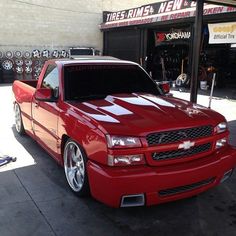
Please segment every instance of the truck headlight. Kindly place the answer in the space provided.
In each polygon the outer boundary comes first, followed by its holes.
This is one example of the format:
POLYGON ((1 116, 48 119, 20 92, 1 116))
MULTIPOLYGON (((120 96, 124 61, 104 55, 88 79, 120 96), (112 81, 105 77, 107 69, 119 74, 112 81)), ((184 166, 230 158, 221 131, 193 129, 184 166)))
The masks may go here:
POLYGON ((218 124, 215 128, 215 132, 217 133, 221 133, 226 131, 227 129, 227 123, 226 122, 222 122, 218 124))
POLYGON ((108 135, 106 136, 107 140, 107 143, 109 148, 128 148, 141 147, 142 145, 140 139, 136 137, 120 136, 112 135, 108 135))
POLYGON ((111 155, 108 155, 108 165, 111 166, 121 166, 138 165, 142 165, 146 164, 146 162, 143 154, 135 154, 133 155, 119 155, 115 156, 111 155))
POLYGON ((227 138, 224 138, 217 140, 215 148, 218 149, 227 145, 227 142, 228 144, 227 138))

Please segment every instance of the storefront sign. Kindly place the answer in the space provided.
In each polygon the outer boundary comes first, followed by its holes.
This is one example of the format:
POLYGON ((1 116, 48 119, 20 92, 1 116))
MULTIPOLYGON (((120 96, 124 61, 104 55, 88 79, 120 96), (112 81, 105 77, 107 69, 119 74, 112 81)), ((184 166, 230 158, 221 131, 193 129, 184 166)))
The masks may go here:
POLYGON ((236 43, 236 22, 228 22, 228 23, 210 24, 208 24, 209 32, 210 36, 209 37, 209 44, 213 44, 230 43, 236 43))
MULTIPOLYGON (((159 2, 152 4, 146 5, 136 8, 115 12, 103 12, 103 22, 100 26, 101 29, 111 28, 118 27, 134 25, 146 24, 158 22, 163 21, 174 20, 183 18, 194 17, 195 15, 196 3, 190 0, 170 0, 172 1, 159 2)), ((204 15, 219 14, 221 13, 236 12, 236 8, 232 7, 214 5, 210 4, 204 4, 204 15)))
POLYGON ((176 29, 174 29, 170 32, 155 32, 156 45, 161 43, 163 42, 179 40, 187 40, 191 38, 191 34, 190 30, 176 29))
POLYGON ((185 9, 191 7, 195 7, 196 3, 192 2, 189 0, 170 0, 172 1, 160 2, 148 5, 146 5, 136 8, 115 12, 105 12, 104 15, 104 23, 117 21, 121 20, 130 19, 141 17, 151 16, 151 15, 167 13, 174 11, 179 10, 185 9))

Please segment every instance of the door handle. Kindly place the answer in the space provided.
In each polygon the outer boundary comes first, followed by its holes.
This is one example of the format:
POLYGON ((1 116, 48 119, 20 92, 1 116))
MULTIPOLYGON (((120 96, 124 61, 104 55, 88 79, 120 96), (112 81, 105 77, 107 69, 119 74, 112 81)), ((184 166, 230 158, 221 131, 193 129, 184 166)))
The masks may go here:
POLYGON ((39 106, 39 102, 37 101, 36 100, 34 106, 37 108, 39 106))

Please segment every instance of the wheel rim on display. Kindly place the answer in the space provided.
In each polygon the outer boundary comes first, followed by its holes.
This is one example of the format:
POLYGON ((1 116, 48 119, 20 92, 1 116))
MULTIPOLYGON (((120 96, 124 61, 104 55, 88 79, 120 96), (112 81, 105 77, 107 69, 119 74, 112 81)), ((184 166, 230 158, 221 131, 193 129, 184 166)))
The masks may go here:
POLYGON ((83 155, 79 147, 75 142, 71 141, 72 142, 68 142, 65 148, 64 155, 64 168, 66 177, 69 184, 73 191, 78 192, 82 189, 84 183, 85 177, 85 166, 84 162, 83 155))
POLYGON ((11 70, 13 67, 13 62, 10 60, 4 60, 2 64, 3 69, 6 70, 11 70))
POLYGON ((27 50, 24 54, 24 58, 28 59, 31 58, 31 53, 28 51, 27 50))
POLYGON ((36 74, 40 74, 40 73, 42 69, 40 66, 36 66, 35 68, 34 66, 34 71, 36 74))
POLYGON ((11 59, 13 57, 13 53, 11 51, 7 51, 6 53, 6 57, 9 59, 11 59))
POLYGON ((15 59, 15 64, 18 66, 22 66, 23 64, 23 60, 21 59, 17 59, 16 61, 15 59))
POLYGON ((15 125, 17 132, 20 132, 21 130, 22 121, 21 118, 21 112, 19 107, 16 103, 15 108, 15 125))
POLYGON ((180 86, 184 85, 187 81, 188 77, 187 78, 187 74, 183 73, 184 74, 180 74, 177 78, 176 81, 176 85, 179 86, 180 86))
POLYGON ((41 54, 40 56, 40 51, 38 49, 34 49, 36 50, 33 50, 32 54, 33 58, 40 58, 41 54))
POLYGON ((16 58, 21 58, 22 57, 22 53, 19 51, 15 51, 14 54, 16 58))
POLYGON ((39 76, 39 74, 38 73, 34 73, 33 75, 34 79, 38 80, 39 76))
POLYGON ((68 54, 66 50, 62 50, 61 53, 61 57, 64 58, 68 57, 68 54))
POLYGON ((32 64, 32 60, 28 59, 27 58, 24 62, 26 66, 31 66, 32 64))
POLYGON ((35 60, 34 63, 35 66, 39 66, 40 65, 40 61, 39 60, 35 60))
POLYGON ((50 54, 49 50, 43 50, 42 55, 42 57, 47 58, 49 58, 50 54))
POLYGON ((54 50, 52 53, 52 57, 54 58, 58 58, 60 55, 59 56, 59 51, 58 50, 54 50))
POLYGON ((0 53, 0 58, 3 58, 3 54, 1 50, 0 53))
POLYGON ((23 67, 19 66, 17 66, 16 69, 16 73, 18 74, 22 74, 23 72, 23 67))
POLYGON ((25 69, 25 71, 27 74, 32 73, 32 67, 28 66, 26 66, 25 69))

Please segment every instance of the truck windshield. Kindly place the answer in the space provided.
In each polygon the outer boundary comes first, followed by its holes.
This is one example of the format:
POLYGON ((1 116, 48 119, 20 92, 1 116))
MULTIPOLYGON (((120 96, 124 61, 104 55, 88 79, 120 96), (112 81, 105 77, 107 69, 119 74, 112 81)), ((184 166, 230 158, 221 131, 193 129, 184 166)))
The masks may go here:
POLYGON ((150 78, 142 69, 135 65, 78 65, 74 66, 65 66, 64 71, 65 98, 67 100, 76 100, 97 99, 104 98, 108 95, 126 93, 148 93, 156 95, 161 94, 155 83, 150 78))

